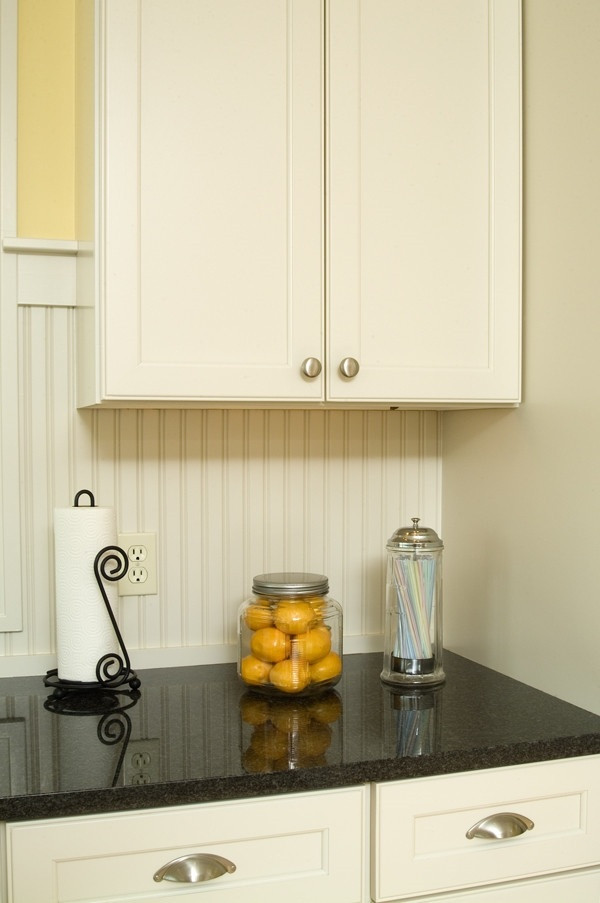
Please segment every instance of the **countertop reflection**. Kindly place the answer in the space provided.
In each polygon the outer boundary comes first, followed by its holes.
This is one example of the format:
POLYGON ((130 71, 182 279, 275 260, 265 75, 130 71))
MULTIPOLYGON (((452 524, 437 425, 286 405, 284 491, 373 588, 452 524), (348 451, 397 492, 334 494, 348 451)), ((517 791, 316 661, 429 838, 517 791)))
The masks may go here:
POLYGON ((41 818, 147 808, 327 788, 381 780, 399 779, 600 753, 600 717, 566 703, 447 651, 444 658, 447 683, 431 691, 395 693, 380 683, 381 653, 345 655, 343 678, 335 688, 312 700, 274 700, 248 692, 239 682, 234 664, 211 665, 140 671, 141 686, 138 692, 71 700, 59 706, 41 678, 9 678, 0 681, 0 820, 41 818))

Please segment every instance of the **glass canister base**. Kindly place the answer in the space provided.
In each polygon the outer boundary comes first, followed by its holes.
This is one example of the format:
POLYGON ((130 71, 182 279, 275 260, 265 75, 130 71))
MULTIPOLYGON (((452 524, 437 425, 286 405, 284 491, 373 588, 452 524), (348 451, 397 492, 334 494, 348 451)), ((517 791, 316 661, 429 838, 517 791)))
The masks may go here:
POLYGON ((398 657, 391 655, 391 671, 413 675, 420 675, 433 673, 435 669, 435 662, 434 658, 420 659, 411 659, 398 657))
POLYGON ((413 659, 398 657, 392 654, 389 657, 389 665, 382 670, 381 680, 390 685, 403 686, 431 686, 443 683, 446 679, 441 663, 433 657, 424 659, 413 659))

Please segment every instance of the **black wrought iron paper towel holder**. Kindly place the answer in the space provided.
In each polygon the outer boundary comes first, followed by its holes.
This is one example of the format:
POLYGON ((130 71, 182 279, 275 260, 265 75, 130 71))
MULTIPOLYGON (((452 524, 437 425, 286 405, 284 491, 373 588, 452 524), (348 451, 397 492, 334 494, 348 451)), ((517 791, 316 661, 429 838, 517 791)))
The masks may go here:
MULTIPOLYGON (((131 669, 130 660, 127 650, 103 584, 103 579, 114 583, 126 575, 129 563, 126 552, 117 545, 109 545, 101 549, 97 554, 94 561, 94 574, 117 639, 121 653, 110 652, 100 657, 96 665, 96 681, 74 681, 62 679, 58 676, 58 669, 49 670, 44 679, 45 686, 53 688, 55 696, 59 698, 72 691, 83 691, 108 690, 117 691, 128 684, 132 691, 137 691, 141 684, 136 672, 131 669)), ((88 495, 93 507, 95 499, 89 490, 83 490, 75 496, 75 506, 82 494, 88 495)))

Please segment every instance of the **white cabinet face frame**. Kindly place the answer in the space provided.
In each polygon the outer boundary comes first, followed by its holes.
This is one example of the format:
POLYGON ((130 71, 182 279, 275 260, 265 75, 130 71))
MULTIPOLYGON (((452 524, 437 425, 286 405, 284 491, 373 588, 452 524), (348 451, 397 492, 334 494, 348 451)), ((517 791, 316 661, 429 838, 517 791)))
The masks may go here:
POLYGON ((447 4, 422 0, 418 4, 404 0, 330 0, 328 25, 327 296, 328 373, 327 396, 332 402, 355 399, 400 401, 517 403, 520 398, 521 247, 521 12, 519 0, 455 0, 447 4), (340 375, 337 364, 348 356, 360 362, 360 373, 351 380, 340 375))
MULTIPOLYGON (((18 387, 17 262, 15 255, 0 249, 0 559, 0 632, 18 631, 22 630, 22 602, 21 579, 19 427, 18 387)), ((17 67, 17 0, 2 0, 0 8, 0 223, 2 240, 16 234, 16 191, 17 67)))

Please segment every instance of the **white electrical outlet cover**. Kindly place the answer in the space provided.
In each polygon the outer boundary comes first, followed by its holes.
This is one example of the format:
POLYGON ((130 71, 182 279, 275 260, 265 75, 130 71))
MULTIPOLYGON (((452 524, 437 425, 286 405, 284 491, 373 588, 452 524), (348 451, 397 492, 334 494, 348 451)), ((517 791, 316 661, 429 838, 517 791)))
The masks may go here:
POLYGON ((119 533, 118 538, 118 544, 125 552, 128 558, 128 572, 118 583, 118 592, 120 596, 135 595, 157 595, 157 564, 156 533, 119 533))

